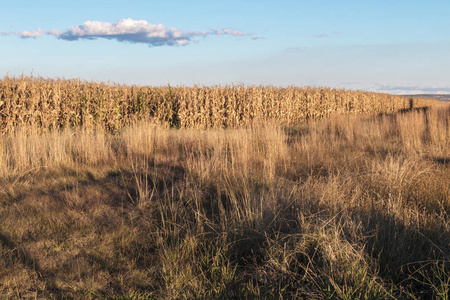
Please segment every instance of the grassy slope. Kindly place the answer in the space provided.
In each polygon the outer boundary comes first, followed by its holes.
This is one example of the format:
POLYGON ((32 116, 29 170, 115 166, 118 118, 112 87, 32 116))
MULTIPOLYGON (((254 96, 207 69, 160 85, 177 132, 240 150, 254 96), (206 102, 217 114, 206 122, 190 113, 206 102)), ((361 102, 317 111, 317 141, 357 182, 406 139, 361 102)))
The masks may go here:
POLYGON ((86 131, 63 131, 44 134, 19 132, 0 139, 0 294, 5 298, 35 297, 40 298, 82 297, 127 299, 216 297, 345 299, 436 298, 448 296, 450 285, 450 123, 449 107, 381 117, 339 117, 295 127, 283 128, 264 125, 238 129, 200 131, 163 129, 151 124, 138 124, 114 136, 86 131))

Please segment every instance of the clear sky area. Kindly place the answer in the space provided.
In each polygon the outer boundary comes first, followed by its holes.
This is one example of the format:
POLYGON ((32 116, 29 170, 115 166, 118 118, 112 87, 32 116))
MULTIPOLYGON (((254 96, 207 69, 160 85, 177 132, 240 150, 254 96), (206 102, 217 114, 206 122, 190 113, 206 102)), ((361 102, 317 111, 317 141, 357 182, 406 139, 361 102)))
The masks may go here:
POLYGON ((426 93, 450 93, 450 1, 427 0, 325 1, 316 0, 240 1, 209 0, 205 1, 92 0, 62 1, 17 0, 0 2, 0 77, 28 75, 56 78, 80 78, 84 80, 143 85, 220 85, 235 84, 289 86, 324 86, 387 92, 397 94, 426 93))

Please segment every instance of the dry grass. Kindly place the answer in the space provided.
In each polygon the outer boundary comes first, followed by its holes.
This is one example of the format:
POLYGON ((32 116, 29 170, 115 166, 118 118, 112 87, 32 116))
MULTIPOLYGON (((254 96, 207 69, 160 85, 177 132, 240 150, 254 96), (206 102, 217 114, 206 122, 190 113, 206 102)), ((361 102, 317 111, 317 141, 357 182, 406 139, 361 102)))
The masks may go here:
POLYGON ((450 110, 449 106, 394 115, 335 117, 286 127, 262 124, 235 129, 177 130, 146 122, 137 122, 114 135, 87 129, 66 129, 46 131, 22 127, 0 137, 0 294, 5 298, 111 298, 119 299, 192 298, 413 299, 448 299, 450 271, 450 110))
POLYGON ((231 128, 269 122, 285 125, 299 124, 309 120, 316 120, 336 114, 369 114, 392 113, 402 110, 428 106, 436 101, 431 99, 409 98, 384 94, 326 88, 296 87, 282 88, 267 86, 253 87, 233 86, 197 87, 173 87, 169 86, 159 87, 125 86, 114 84, 105 84, 78 80, 48 79, 23 76, 19 78, 4 77, 0 82, 0 133, 11 133, 18 127, 27 127, 38 128, 42 130, 80 127, 110 132, 115 132, 138 121, 147 121, 156 120, 164 126, 188 128, 231 128))

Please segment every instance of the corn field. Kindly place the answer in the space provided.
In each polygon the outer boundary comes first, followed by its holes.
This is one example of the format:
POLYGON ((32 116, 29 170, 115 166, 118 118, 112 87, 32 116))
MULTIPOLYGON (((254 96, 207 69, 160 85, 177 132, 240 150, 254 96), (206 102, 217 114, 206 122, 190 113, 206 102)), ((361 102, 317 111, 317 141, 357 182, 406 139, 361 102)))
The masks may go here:
POLYGON ((255 86, 245 87, 240 85, 207 87, 199 86, 187 87, 183 86, 179 87, 163 86, 159 87, 139 86, 129 86, 90 82, 80 80, 50 79, 23 76, 19 78, 6 76, 0 82, 0 133, 8 133, 19 127, 30 126, 34 128, 49 129, 72 127, 81 127, 114 132, 121 130, 125 126, 140 120, 154 120, 166 126, 182 128, 201 128, 234 127, 249 125, 255 122, 269 122, 290 125, 323 118, 335 113, 372 114, 392 113, 404 109, 427 106, 434 100, 413 98, 414 99, 386 94, 319 87, 292 87, 255 86))

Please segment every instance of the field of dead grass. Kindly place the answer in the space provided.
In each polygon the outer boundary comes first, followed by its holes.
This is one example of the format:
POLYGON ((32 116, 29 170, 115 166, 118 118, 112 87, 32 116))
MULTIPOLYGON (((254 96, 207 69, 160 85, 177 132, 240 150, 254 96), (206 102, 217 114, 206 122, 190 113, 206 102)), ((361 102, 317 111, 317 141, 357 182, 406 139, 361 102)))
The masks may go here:
POLYGON ((130 124, 114 134, 92 129, 66 128, 41 132, 38 128, 19 128, 0 137, 0 292, 2 298, 189 299, 195 298, 374 299, 448 299, 450 288, 450 106, 435 107, 395 114, 364 116, 338 115, 321 120, 286 126, 263 123, 232 129, 172 129, 146 121, 130 124))

